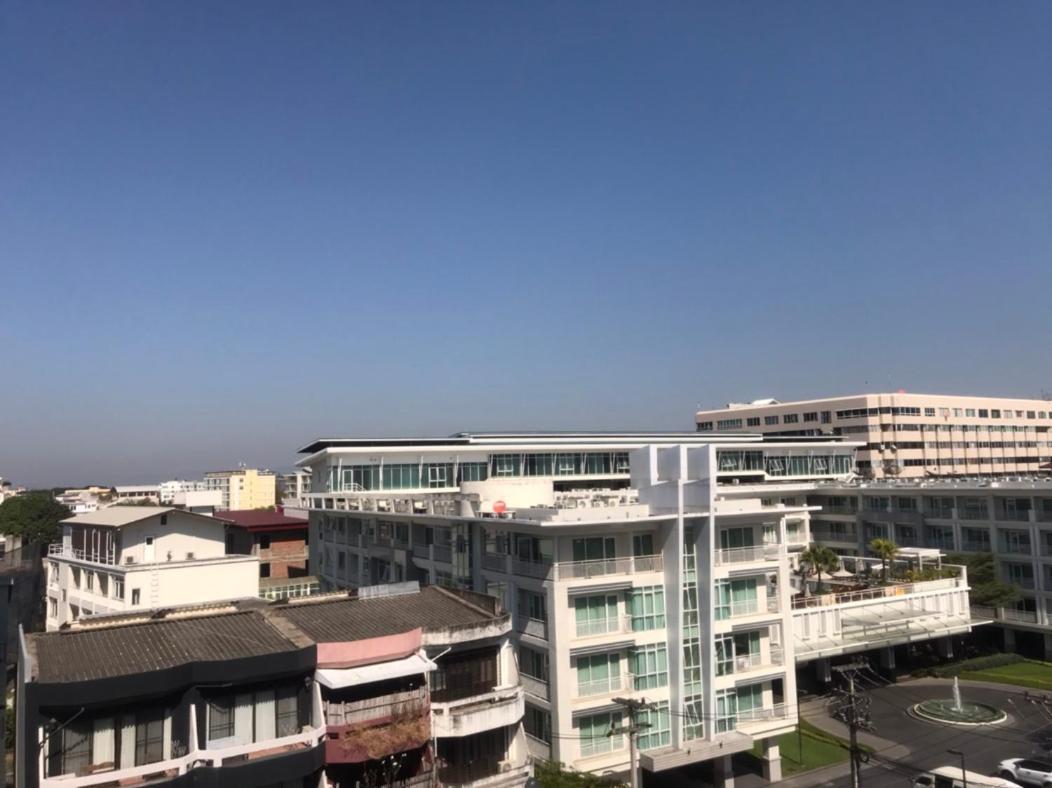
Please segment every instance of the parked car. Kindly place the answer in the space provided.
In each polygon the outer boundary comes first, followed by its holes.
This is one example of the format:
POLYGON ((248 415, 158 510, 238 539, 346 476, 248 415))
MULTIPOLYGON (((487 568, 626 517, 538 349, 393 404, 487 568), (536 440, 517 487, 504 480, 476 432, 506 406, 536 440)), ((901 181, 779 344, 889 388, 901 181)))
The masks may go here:
POLYGON ((917 776, 913 782, 913 788, 964 788, 966 777, 967 788, 1022 788, 1019 784, 1009 779, 997 776, 989 776, 969 771, 963 771, 959 767, 943 766, 917 776))
POLYGON ((997 772, 1001 777, 1030 785, 1040 786, 1044 788, 1052 788, 1052 761, 1041 760, 1030 758, 1014 758, 1005 760, 999 763, 997 772))

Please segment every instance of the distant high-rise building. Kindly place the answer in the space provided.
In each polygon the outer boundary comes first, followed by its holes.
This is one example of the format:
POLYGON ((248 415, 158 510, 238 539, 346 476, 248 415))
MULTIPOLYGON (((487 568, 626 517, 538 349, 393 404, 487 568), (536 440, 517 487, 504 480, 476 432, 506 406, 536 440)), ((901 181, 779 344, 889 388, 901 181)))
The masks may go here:
POLYGON ((856 455, 857 470, 866 477, 999 476, 1029 474, 1047 471, 1052 460, 1052 402, 1046 400, 916 394, 900 392, 849 396, 788 402, 768 398, 747 403, 731 403, 721 409, 697 411, 696 417, 697 432, 748 432, 784 437, 837 436, 862 443, 856 455))

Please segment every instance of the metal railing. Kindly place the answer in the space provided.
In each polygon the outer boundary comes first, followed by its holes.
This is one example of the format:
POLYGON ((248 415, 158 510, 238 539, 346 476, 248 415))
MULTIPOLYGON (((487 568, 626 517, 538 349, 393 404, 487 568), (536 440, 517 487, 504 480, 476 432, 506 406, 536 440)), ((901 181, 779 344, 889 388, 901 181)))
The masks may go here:
POLYGON ((614 616, 601 619, 576 621, 576 637, 590 637, 607 634, 622 633, 632 631, 632 616, 614 616))
POLYGON ((547 562, 542 562, 526 561, 519 559, 512 559, 511 566, 512 572, 517 575, 542 579, 547 577, 552 570, 553 563, 547 562))
POLYGON ((784 703, 780 703, 772 706, 738 711, 734 716, 737 724, 745 724, 784 720, 788 719, 795 715, 796 711, 794 707, 784 703))
POLYGON ((777 544, 772 545, 756 546, 722 549, 717 550, 715 554, 715 565, 721 565, 749 562, 768 561, 777 561, 781 553, 781 546, 777 544))
POLYGON ((52 557, 59 557, 70 558, 87 562, 116 565, 117 563, 115 550, 85 550, 78 548, 68 547, 61 543, 53 543, 48 546, 48 555, 52 557))
POLYGON ((808 597, 797 596, 793 598, 793 609, 833 606, 846 603, 899 597, 915 593, 954 589, 961 586, 963 580, 959 577, 951 577, 936 580, 896 584, 840 593, 819 595, 808 597))
POLYGON ((433 550, 433 560, 435 561, 447 563, 452 563, 452 547, 448 545, 440 545, 436 544, 432 546, 433 550))
POLYGON ((586 697, 620 691, 623 689, 631 689, 632 685, 631 676, 627 675, 614 675, 599 679, 582 682, 578 682, 577 691, 577 697, 586 697))
POLYGON ((1019 610, 1011 608, 999 609, 995 607, 980 605, 972 605, 970 609, 972 617, 985 620, 1000 620, 1020 623, 1037 624, 1039 619, 1037 611, 1019 610))
POLYGON ((489 553, 482 553, 482 565, 484 569, 501 572, 508 572, 509 556, 505 554, 489 553))
POLYGON ((635 556, 617 557, 582 561, 560 562, 555 564, 555 578, 560 580, 571 579, 585 579, 602 576, 648 572, 663 571, 663 559, 661 555, 650 555, 648 556, 635 556))

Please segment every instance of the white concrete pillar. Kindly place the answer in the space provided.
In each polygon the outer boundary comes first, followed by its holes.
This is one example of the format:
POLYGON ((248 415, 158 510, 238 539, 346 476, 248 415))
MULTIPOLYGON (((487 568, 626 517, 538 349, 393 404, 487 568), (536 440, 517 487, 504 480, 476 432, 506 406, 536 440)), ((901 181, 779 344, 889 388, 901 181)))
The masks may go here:
POLYGON ((937 648, 939 656, 944 659, 953 659, 953 645, 952 638, 947 637, 937 640, 937 648))
POLYGON ((714 788, 734 788, 734 777, 732 760, 732 756, 728 755, 714 758, 714 788))
POLYGON ((762 769, 764 779, 772 783, 779 782, 782 778, 782 770, 780 754, 780 750, 777 738, 768 738, 763 741, 763 746, 762 769))
POLYGON ((885 647, 880 649, 880 663, 883 668, 890 670, 896 668, 894 647, 885 647))

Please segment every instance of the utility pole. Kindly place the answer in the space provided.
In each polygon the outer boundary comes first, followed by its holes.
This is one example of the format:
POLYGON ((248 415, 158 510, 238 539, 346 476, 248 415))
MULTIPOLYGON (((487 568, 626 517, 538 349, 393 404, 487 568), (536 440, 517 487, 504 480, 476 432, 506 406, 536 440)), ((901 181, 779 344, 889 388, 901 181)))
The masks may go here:
POLYGON ((641 788, 641 781, 639 772, 637 738, 639 732, 650 727, 650 723, 640 723, 636 722, 636 716, 640 711, 652 709, 654 704, 647 703, 645 699, 637 699, 618 697, 612 700, 628 712, 629 720, 628 728, 615 729, 612 724, 608 737, 627 732, 629 739, 631 788, 641 788))
POLYGON ((849 728, 849 744, 852 788, 860 788, 861 780, 862 751, 858 744, 858 733, 860 729, 873 730, 869 715, 869 697, 857 691, 855 680, 856 672, 867 667, 860 662, 832 668, 836 672, 847 679, 848 685, 846 692, 841 688, 838 708, 834 710, 834 717, 841 719, 849 728))

